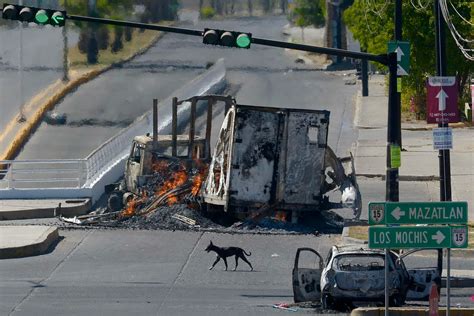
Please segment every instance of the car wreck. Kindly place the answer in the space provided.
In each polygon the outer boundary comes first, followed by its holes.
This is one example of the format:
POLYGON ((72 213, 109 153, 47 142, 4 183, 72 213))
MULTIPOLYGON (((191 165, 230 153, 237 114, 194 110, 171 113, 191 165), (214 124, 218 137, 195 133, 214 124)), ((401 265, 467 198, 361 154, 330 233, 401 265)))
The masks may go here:
MULTIPOLYGON (((342 246, 332 246, 325 260, 318 252, 310 248, 299 248, 296 253, 292 275, 293 292, 295 302, 319 301, 324 309, 341 309, 346 307, 350 308, 358 304, 370 302, 383 305, 385 298, 385 250, 364 248, 359 245, 346 245, 342 246), (315 264, 309 267, 301 263, 303 256, 310 256, 315 264)), ((428 300, 431 283, 435 282, 439 287, 441 283, 441 267, 407 269, 404 258, 419 250, 414 250, 401 255, 390 250, 388 259, 389 273, 389 306, 402 306, 406 300, 428 300)))

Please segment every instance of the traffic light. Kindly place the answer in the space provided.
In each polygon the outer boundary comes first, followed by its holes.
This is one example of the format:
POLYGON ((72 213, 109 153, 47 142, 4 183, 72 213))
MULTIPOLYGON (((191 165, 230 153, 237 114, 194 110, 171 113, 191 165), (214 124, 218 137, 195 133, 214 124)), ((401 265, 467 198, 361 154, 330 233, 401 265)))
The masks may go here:
POLYGON ((250 48, 251 43, 252 39, 252 34, 250 33, 237 32, 233 31, 229 31, 214 29, 208 29, 206 28, 203 33, 203 43, 206 44, 224 46, 242 48, 246 48, 246 49, 250 48))
POLYGON ((66 17, 66 12, 64 11, 55 10, 39 8, 27 6, 16 5, 5 3, 3 7, 2 14, 2 18, 5 19, 16 20, 24 22, 31 22, 42 25, 49 24, 55 26, 64 26, 66 17))

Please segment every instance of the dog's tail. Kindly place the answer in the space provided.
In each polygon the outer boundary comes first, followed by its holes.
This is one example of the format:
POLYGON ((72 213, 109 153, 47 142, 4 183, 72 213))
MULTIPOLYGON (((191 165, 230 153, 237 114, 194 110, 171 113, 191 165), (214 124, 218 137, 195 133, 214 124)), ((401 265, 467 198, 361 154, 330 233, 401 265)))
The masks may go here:
POLYGON ((249 251, 248 255, 244 249, 243 251, 246 256, 251 256, 251 252, 249 251))

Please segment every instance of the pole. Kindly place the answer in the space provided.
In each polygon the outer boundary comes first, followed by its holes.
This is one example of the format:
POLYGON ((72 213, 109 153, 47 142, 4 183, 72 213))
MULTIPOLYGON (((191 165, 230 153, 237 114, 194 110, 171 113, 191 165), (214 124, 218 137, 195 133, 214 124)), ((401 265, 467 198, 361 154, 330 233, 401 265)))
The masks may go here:
MULTIPOLYGON (((402 39, 402 0, 396 0, 395 7, 395 27, 394 31, 395 41, 401 41, 402 39)), ((397 107, 400 111, 398 120, 400 120, 401 122, 401 87, 399 92, 397 88, 396 99, 397 107)), ((402 149, 402 145, 401 128, 400 128, 398 136, 398 142, 400 146, 400 149, 402 149)), ((397 76, 397 83, 399 79, 400 81, 402 77, 397 75, 397 76)))
MULTIPOLYGON (((27 121, 24 112, 24 106, 23 85, 23 74, 24 76, 23 69, 23 34, 24 22, 20 22, 20 28, 19 41, 20 39, 19 48, 20 51, 19 56, 19 72, 20 78, 19 78, 20 106, 20 111, 18 121, 20 123, 27 121)), ((19 5, 23 5, 23 1, 19 0, 19 5)))
MULTIPOLYGON (((63 27, 62 31, 63 43, 63 76, 62 80, 65 82, 69 82, 69 78, 68 57, 68 44, 67 29, 67 25, 66 23, 63 27)), ((67 10, 67 0, 64 0, 64 9, 67 10)))
MULTIPOLYGON (((397 53, 393 52, 389 54, 389 94, 388 115, 387 138, 387 149, 386 172, 386 201, 399 201, 399 172, 398 167, 392 165, 392 156, 394 153, 393 147, 399 146, 399 139, 401 126, 399 105, 397 103, 397 53)), ((389 316, 389 265, 389 249, 385 249, 385 316, 389 316)))
POLYGON ((368 82, 368 61, 364 59, 364 60, 361 61, 361 72, 362 90, 362 96, 364 96, 364 97, 369 95, 368 82))
POLYGON ((389 53, 389 68, 390 72, 389 79, 389 94, 388 115, 387 138, 387 150, 386 173, 386 201, 399 201, 399 172, 398 167, 392 165, 392 156, 399 146, 399 132, 401 128, 400 115, 399 116, 400 110, 397 103, 397 53, 389 53))
MULTIPOLYGON (((436 67, 438 76, 446 76, 447 72, 446 66, 445 37, 444 23, 443 20, 439 0, 435 0, 434 3, 435 26, 436 56, 436 67)), ((440 201, 452 201, 451 192, 450 156, 450 150, 439 150, 438 156, 439 158, 440 182, 440 201)), ((450 316, 450 257, 451 253, 449 247, 446 254, 448 255, 447 262, 447 281, 446 285, 447 295, 447 310, 446 315, 450 316)), ((449 123, 440 122, 437 127, 449 127, 449 123)), ((440 249, 439 253, 443 251, 440 249)))

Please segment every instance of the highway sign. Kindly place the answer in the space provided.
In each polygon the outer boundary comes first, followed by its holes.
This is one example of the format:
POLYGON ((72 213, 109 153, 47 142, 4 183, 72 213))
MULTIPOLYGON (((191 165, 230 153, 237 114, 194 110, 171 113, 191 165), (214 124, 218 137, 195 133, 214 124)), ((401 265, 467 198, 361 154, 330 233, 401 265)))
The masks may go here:
POLYGON ((453 148, 452 141, 452 128, 448 127, 443 127, 441 128, 434 128, 433 131, 433 148, 436 150, 444 150, 451 149, 453 148))
POLYGON ((456 77, 429 77, 427 83, 427 105, 428 109, 427 118, 427 123, 451 123, 460 122, 459 113, 457 105, 458 99, 458 93, 456 77))
POLYGON ((390 249, 435 248, 466 248, 468 244, 468 230, 467 226, 406 226, 392 227, 374 226, 369 228, 369 248, 386 248, 390 249))
POLYGON ((404 76, 409 74, 410 62, 410 43, 402 41, 390 41, 388 44, 388 52, 397 52, 397 76, 404 76))
POLYGON ((368 207, 369 211, 369 225, 396 224, 466 224, 468 220, 468 207, 467 202, 370 202, 368 207))

